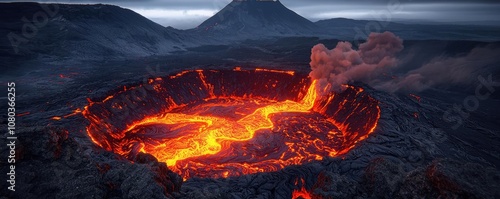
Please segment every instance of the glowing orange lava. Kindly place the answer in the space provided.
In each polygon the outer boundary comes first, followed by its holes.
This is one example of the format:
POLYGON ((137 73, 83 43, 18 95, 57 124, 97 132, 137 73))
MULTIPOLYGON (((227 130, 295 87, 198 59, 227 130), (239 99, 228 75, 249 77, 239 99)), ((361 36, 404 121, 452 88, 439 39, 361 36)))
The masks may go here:
POLYGON ((310 199, 312 198, 311 195, 304 186, 305 182, 305 180, 303 179, 300 180, 301 182, 300 186, 298 178, 297 180, 294 184, 302 187, 298 190, 293 190, 292 195, 292 199, 310 199))
POLYGON ((292 71, 280 71, 261 69, 246 71, 238 69, 230 72, 210 71, 184 71, 168 78, 160 78, 150 79, 147 84, 129 88, 107 97, 101 102, 91 102, 82 113, 91 123, 86 129, 93 142, 104 148, 133 159, 134 154, 139 152, 148 153, 167 164, 171 169, 187 179, 194 176, 203 177, 226 177, 259 172, 275 171, 290 165, 300 164, 313 160, 319 160, 327 156, 333 157, 348 151, 359 141, 365 138, 375 130, 380 113, 377 101, 364 94, 364 90, 351 87, 343 95, 318 96, 315 81, 308 81, 307 76, 298 76, 292 71), (257 82, 253 83, 243 81, 238 85, 240 78, 246 78, 257 82), (283 95, 292 96, 288 99, 280 100, 283 95), (121 114, 126 110, 128 115, 121 114), (130 115, 134 111, 139 114, 130 115))
POLYGON ((294 190, 292 194, 292 199, 311 199, 310 193, 304 188, 299 189, 301 190, 294 190))
POLYGON ((314 81, 309 88, 307 94, 301 102, 297 102, 288 100, 268 105, 257 109, 252 113, 236 121, 232 121, 221 117, 194 115, 178 113, 167 113, 160 116, 150 117, 135 123, 125 131, 133 130, 138 126, 157 124, 171 125, 178 124, 198 124, 198 132, 185 136, 181 136, 166 143, 146 148, 141 148, 142 152, 153 154, 159 161, 165 162, 169 165, 176 165, 177 160, 183 160, 188 158, 219 153, 222 149, 222 142, 227 141, 247 141, 253 138, 256 132, 260 130, 273 128, 273 123, 269 115, 284 112, 309 112, 312 108, 317 97, 314 81))

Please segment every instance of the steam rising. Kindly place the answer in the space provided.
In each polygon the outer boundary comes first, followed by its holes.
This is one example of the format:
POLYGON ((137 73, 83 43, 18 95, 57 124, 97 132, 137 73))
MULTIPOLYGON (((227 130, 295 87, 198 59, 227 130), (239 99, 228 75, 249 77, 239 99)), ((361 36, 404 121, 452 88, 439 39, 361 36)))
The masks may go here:
POLYGON ((428 63, 416 69, 411 71, 399 78, 389 81, 372 84, 372 86, 380 90, 384 90, 389 92, 406 91, 422 91, 432 87, 452 85, 469 84, 477 80, 477 76, 484 71, 486 67, 491 66, 500 62, 499 54, 500 56, 500 48, 478 47, 471 50, 467 55, 456 57, 439 57, 435 58, 428 63))
POLYGON ((327 92, 331 90, 338 91, 344 90, 344 85, 350 82, 368 80, 380 73, 384 68, 396 66, 397 60, 394 56, 403 49, 402 40, 390 32, 382 33, 371 33, 366 42, 360 45, 358 50, 354 50, 351 43, 347 42, 339 42, 335 48, 330 50, 321 43, 313 47, 312 52, 310 65, 312 70, 310 73, 310 77, 317 80, 319 88, 324 88, 323 92, 327 92))
POLYGON ((398 60, 395 55, 404 49, 401 39, 390 32, 382 33, 371 33, 365 43, 360 44, 358 50, 353 49, 352 43, 346 42, 339 42, 336 47, 330 50, 322 44, 318 44, 312 48, 311 60, 310 65, 312 70, 309 75, 312 79, 317 80, 317 88, 321 88, 318 94, 323 94, 331 91, 340 92, 345 89, 345 85, 354 81, 362 81, 377 89, 389 92, 407 91, 410 92, 418 92, 435 87, 443 87, 451 85, 460 85, 472 83, 477 80, 477 76, 485 71, 490 67, 500 62, 500 48, 490 46, 473 48, 468 54, 455 57, 448 57, 440 56, 433 59, 428 63, 416 69, 412 70, 393 79, 382 78, 381 74, 397 66, 398 60))

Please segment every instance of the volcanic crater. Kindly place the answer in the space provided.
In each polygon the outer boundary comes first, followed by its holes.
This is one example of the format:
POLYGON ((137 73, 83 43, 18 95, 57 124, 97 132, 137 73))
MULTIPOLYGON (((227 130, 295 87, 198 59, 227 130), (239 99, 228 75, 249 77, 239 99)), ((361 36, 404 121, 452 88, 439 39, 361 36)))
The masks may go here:
POLYGON ((334 157, 347 152, 373 132, 377 125, 380 114, 379 102, 367 94, 362 88, 346 85, 343 93, 330 92, 319 95, 315 82, 306 74, 290 71, 259 69, 244 70, 237 68, 233 70, 195 70, 183 71, 170 76, 145 79, 142 83, 121 89, 102 100, 91 101, 82 113, 89 122, 87 133, 94 143, 103 148, 121 155, 131 160, 140 152, 148 153, 156 157, 159 161, 166 162, 169 168, 186 179, 194 177, 211 178, 222 178, 262 172, 276 171, 290 165, 297 165, 327 157, 334 157))

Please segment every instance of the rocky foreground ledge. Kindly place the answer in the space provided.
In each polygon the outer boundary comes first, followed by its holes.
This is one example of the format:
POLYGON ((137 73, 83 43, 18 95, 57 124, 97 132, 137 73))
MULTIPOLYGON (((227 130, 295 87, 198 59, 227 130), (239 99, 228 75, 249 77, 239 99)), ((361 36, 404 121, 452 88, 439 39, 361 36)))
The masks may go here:
MULTIPOLYGON (((49 127, 34 127, 32 128, 25 128, 19 134, 22 138, 17 145, 16 176, 16 183, 15 192, 2 188, 0 194, 6 198, 172 198, 171 193, 180 190, 182 180, 180 176, 170 171, 165 164, 157 162, 155 158, 147 154, 139 154, 133 163, 119 156, 101 149, 85 149, 77 142, 68 136, 68 131, 59 128, 49 127)), ((5 162, 2 161, 2 173, 8 172, 5 162)), ((2 151, 2 157, 7 157, 8 151, 2 151)))
MULTIPOLYGON (((6 189, 2 189, 0 198, 167 198, 196 196, 203 198, 232 198, 230 194, 219 193, 215 195, 207 195, 191 193, 181 190, 182 179, 176 174, 169 170, 164 163, 159 163, 154 157, 147 154, 139 154, 133 163, 117 155, 97 148, 91 149, 85 149, 77 142, 68 136, 68 131, 55 127, 34 127, 25 129, 19 134, 23 135, 17 149, 18 157, 16 166, 16 192, 11 192, 6 189)), ((492 167, 449 159, 436 159, 429 164, 417 168, 409 172, 405 172, 404 166, 387 158, 374 158, 364 170, 363 179, 357 180, 326 170, 320 173, 311 190, 313 198, 466 198, 496 198, 500 196, 499 189, 500 176, 498 170, 492 167)), ((6 164, 2 161, 2 172, 7 172, 6 164)), ((6 155, 7 151, 2 151, 2 156, 6 155)), ((254 176, 268 175, 265 173, 254 176)), ((257 182, 256 189, 263 188, 258 186, 257 182)))

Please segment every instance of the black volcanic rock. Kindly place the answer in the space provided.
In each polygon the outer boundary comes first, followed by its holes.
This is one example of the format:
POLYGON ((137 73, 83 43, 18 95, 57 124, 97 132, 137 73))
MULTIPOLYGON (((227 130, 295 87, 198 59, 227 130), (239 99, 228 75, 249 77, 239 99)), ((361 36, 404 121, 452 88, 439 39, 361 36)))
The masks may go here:
POLYGON ((403 198, 409 198, 410 196, 414 198, 421 198, 425 196, 433 196, 441 198, 500 198, 500 173, 494 168, 474 163, 465 162, 449 159, 439 159, 432 162, 428 167, 411 172, 406 177, 398 193, 398 197, 403 198))
POLYGON ((183 41, 190 40, 178 30, 161 26, 130 10, 111 5, 104 5, 100 4, 94 5, 50 4, 26 3, 0 3, 0 34, 4 35, 0 40, 0 51, 2 55, 14 56, 35 57, 71 57, 71 59, 84 59, 89 60, 112 56, 117 57, 139 57, 166 53, 183 48, 183 41))
POLYGON ((375 158, 369 165, 366 169, 365 178, 365 185, 367 192, 376 198, 393 198, 395 193, 398 189, 403 180, 405 173, 402 166, 389 160, 381 158, 375 158))
POLYGON ((339 174, 327 171, 325 171, 319 174, 318 179, 314 186, 312 187, 313 195, 319 198, 352 198, 357 195, 358 189, 358 183, 352 179, 345 176, 339 175, 339 174))
POLYGON ((320 32, 318 26, 301 16, 285 7, 280 1, 255 1, 257 0, 239 1, 234 0, 215 15, 205 21, 194 30, 203 35, 210 35, 215 37, 219 36, 223 36, 235 38, 250 38, 272 36, 285 36, 308 35, 320 32))
POLYGON ((312 198, 322 199, 329 198, 436 198, 499 198, 500 174, 495 168, 482 165, 475 163, 463 162, 452 159, 436 159, 427 165, 423 165, 408 172, 404 168, 405 165, 398 161, 394 161, 386 158, 376 158, 371 160, 364 172, 361 180, 357 181, 345 175, 342 175, 336 172, 324 171, 320 173, 316 182, 312 188, 312 198))
MULTIPOLYGON (((83 147, 69 135, 68 131, 59 128, 45 127, 26 127, 18 133, 16 156, 20 157, 16 159, 16 191, 12 192, 5 188, 0 190, 0 195, 12 198, 131 198, 171 198, 171 192, 179 191, 182 180, 179 176, 168 169, 164 163, 159 163, 153 158, 147 158, 144 154, 138 155, 142 161, 134 164, 114 154, 98 149, 90 149, 83 147)), ((1 172, 8 172, 7 164, 1 161, 1 172)), ((7 157, 8 150, 3 150, 1 155, 7 157)))

